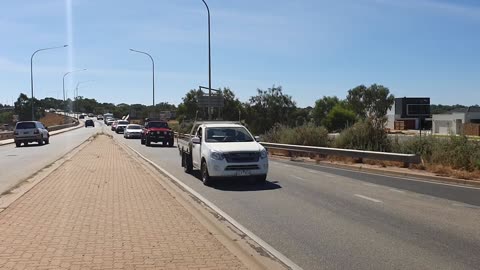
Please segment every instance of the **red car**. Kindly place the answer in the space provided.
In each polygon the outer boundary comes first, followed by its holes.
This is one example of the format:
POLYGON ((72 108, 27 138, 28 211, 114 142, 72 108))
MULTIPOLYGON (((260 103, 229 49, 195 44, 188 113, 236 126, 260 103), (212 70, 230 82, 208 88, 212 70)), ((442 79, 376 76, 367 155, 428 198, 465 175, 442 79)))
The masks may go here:
POLYGON ((164 146, 167 145, 171 148, 174 144, 174 134, 166 121, 148 121, 142 130, 141 137, 141 144, 145 144, 146 146, 150 146, 152 142, 158 143, 161 142, 164 146))

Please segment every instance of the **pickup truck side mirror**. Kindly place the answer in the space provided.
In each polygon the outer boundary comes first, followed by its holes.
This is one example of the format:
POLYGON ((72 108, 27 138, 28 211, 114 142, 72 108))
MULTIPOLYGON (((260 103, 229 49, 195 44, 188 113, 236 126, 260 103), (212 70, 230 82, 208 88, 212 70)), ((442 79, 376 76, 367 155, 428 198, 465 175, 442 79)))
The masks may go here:
POLYGON ((256 142, 261 142, 261 140, 260 136, 255 136, 254 138, 256 142))
POLYGON ((193 144, 200 144, 201 143, 201 139, 198 137, 193 137, 191 141, 192 141, 193 144))

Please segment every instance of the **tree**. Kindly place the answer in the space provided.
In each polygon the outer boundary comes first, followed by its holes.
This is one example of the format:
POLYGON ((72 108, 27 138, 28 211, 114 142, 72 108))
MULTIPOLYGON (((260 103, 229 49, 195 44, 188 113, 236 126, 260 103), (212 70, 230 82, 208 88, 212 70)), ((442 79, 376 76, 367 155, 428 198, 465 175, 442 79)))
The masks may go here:
POLYGON ((239 119, 245 112, 241 102, 236 97, 234 92, 228 88, 224 88, 222 91, 222 94, 224 102, 224 106, 221 110, 221 115, 224 120, 234 121, 239 120, 239 119))
POLYGON ((389 89, 381 85, 374 84, 367 88, 363 85, 358 86, 348 91, 347 100, 348 106, 358 115, 362 118, 367 118, 372 121, 375 128, 384 128, 386 121, 386 115, 388 111, 392 106, 394 102, 394 96, 390 93, 389 89))
MULTIPOLYGON (((18 98, 16 102, 14 104, 15 108, 14 109, 15 114, 19 115, 19 120, 22 121, 32 120, 31 102, 32 102, 30 98, 25 94, 21 93, 18 98)), ((35 119, 38 119, 44 115, 44 110, 42 106, 41 105, 40 101, 34 98, 33 100, 34 104, 34 115, 35 119)))
POLYGON ((315 102, 315 106, 312 111, 312 116, 314 123, 318 126, 322 125, 322 121, 326 118, 328 114, 336 105, 340 103, 340 100, 335 96, 325 96, 321 99, 319 99, 315 102))
POLYGON ((184 118, 185 119, 194 120, 196 116, 198 110, 198 115, 199 119, 203 119, 206 114, 205 110, 201 110, 198 105, 198 96, 202 94, 202 91, 193 89, 188 92, 187 93, 183 99, 182 98, 183 102, 178 106, 177 115, 177 119, 182 122, 184 118))
POLYGON ((253 132, 259 134, 264 132, 272 128, 274 124, 278 123, 282 124, 286 124, 290 122, 297 105, 292 99, 292 97, 283 93, 281 86, 277 87, 274 86, 265 91, 257 88, 257 95, 250 98, 249 102, 245 104, 247 115, 247 123, 253 132))
POLYGON ((354 124, 356 119, 356 116, 354 112, 346 108, 340 104, 336 104, 329 112, 322 122, 323 125, 331 132, 337 132, 342 130, 354 124))

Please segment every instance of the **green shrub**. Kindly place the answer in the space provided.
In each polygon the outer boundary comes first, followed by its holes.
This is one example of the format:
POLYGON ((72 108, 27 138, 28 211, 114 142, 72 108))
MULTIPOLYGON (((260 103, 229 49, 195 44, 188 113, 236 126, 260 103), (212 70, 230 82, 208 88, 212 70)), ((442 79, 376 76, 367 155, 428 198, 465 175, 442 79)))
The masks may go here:
POLYGON ((320 127, 309 125, 304 125, 292 128, 282 125, 276 125, 263 136, 263 140, 274 143, 293 144, 298 145, 321 146, 327 146, 329 143, 328 135, 328 131, 324 127, 320 127))
POLYGON ((386 152, 391 151, 391 143, 386 133, 383 129, 376 129, 370 121, 366 120, 361 121, 356 123, 352 126, 342 131, 335 141, 335 146, 339 148, 354 149, 360 150, 377 151, 381 151, 386 152))
POLYGON ((471 171, 480 169, 480 142, 468 139, 466 136, 455 136, 454 135, 444 138, 440 137, 436 138, 431 136, 421 138, 420 136, 401 143, 395 141, 393 149, 395 152, 416 154, 421 155, 422 159, 427 163, 452 167, 453 169, 457 169, 471 171))

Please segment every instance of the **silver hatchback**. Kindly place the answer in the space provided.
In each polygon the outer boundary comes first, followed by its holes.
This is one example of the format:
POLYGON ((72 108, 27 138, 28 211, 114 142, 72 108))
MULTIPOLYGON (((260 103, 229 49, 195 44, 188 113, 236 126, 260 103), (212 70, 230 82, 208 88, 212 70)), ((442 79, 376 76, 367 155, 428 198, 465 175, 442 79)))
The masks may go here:
POLYGON ((17 122, 14 133, 14 140, 17 147, 20 147, 22 143, 26 146, 31 142, 36 142, 40 145, 47 144, 49 143, 49 133, 45 126, 41 122, 35 121, 20 121, 22 122, 17 122))

